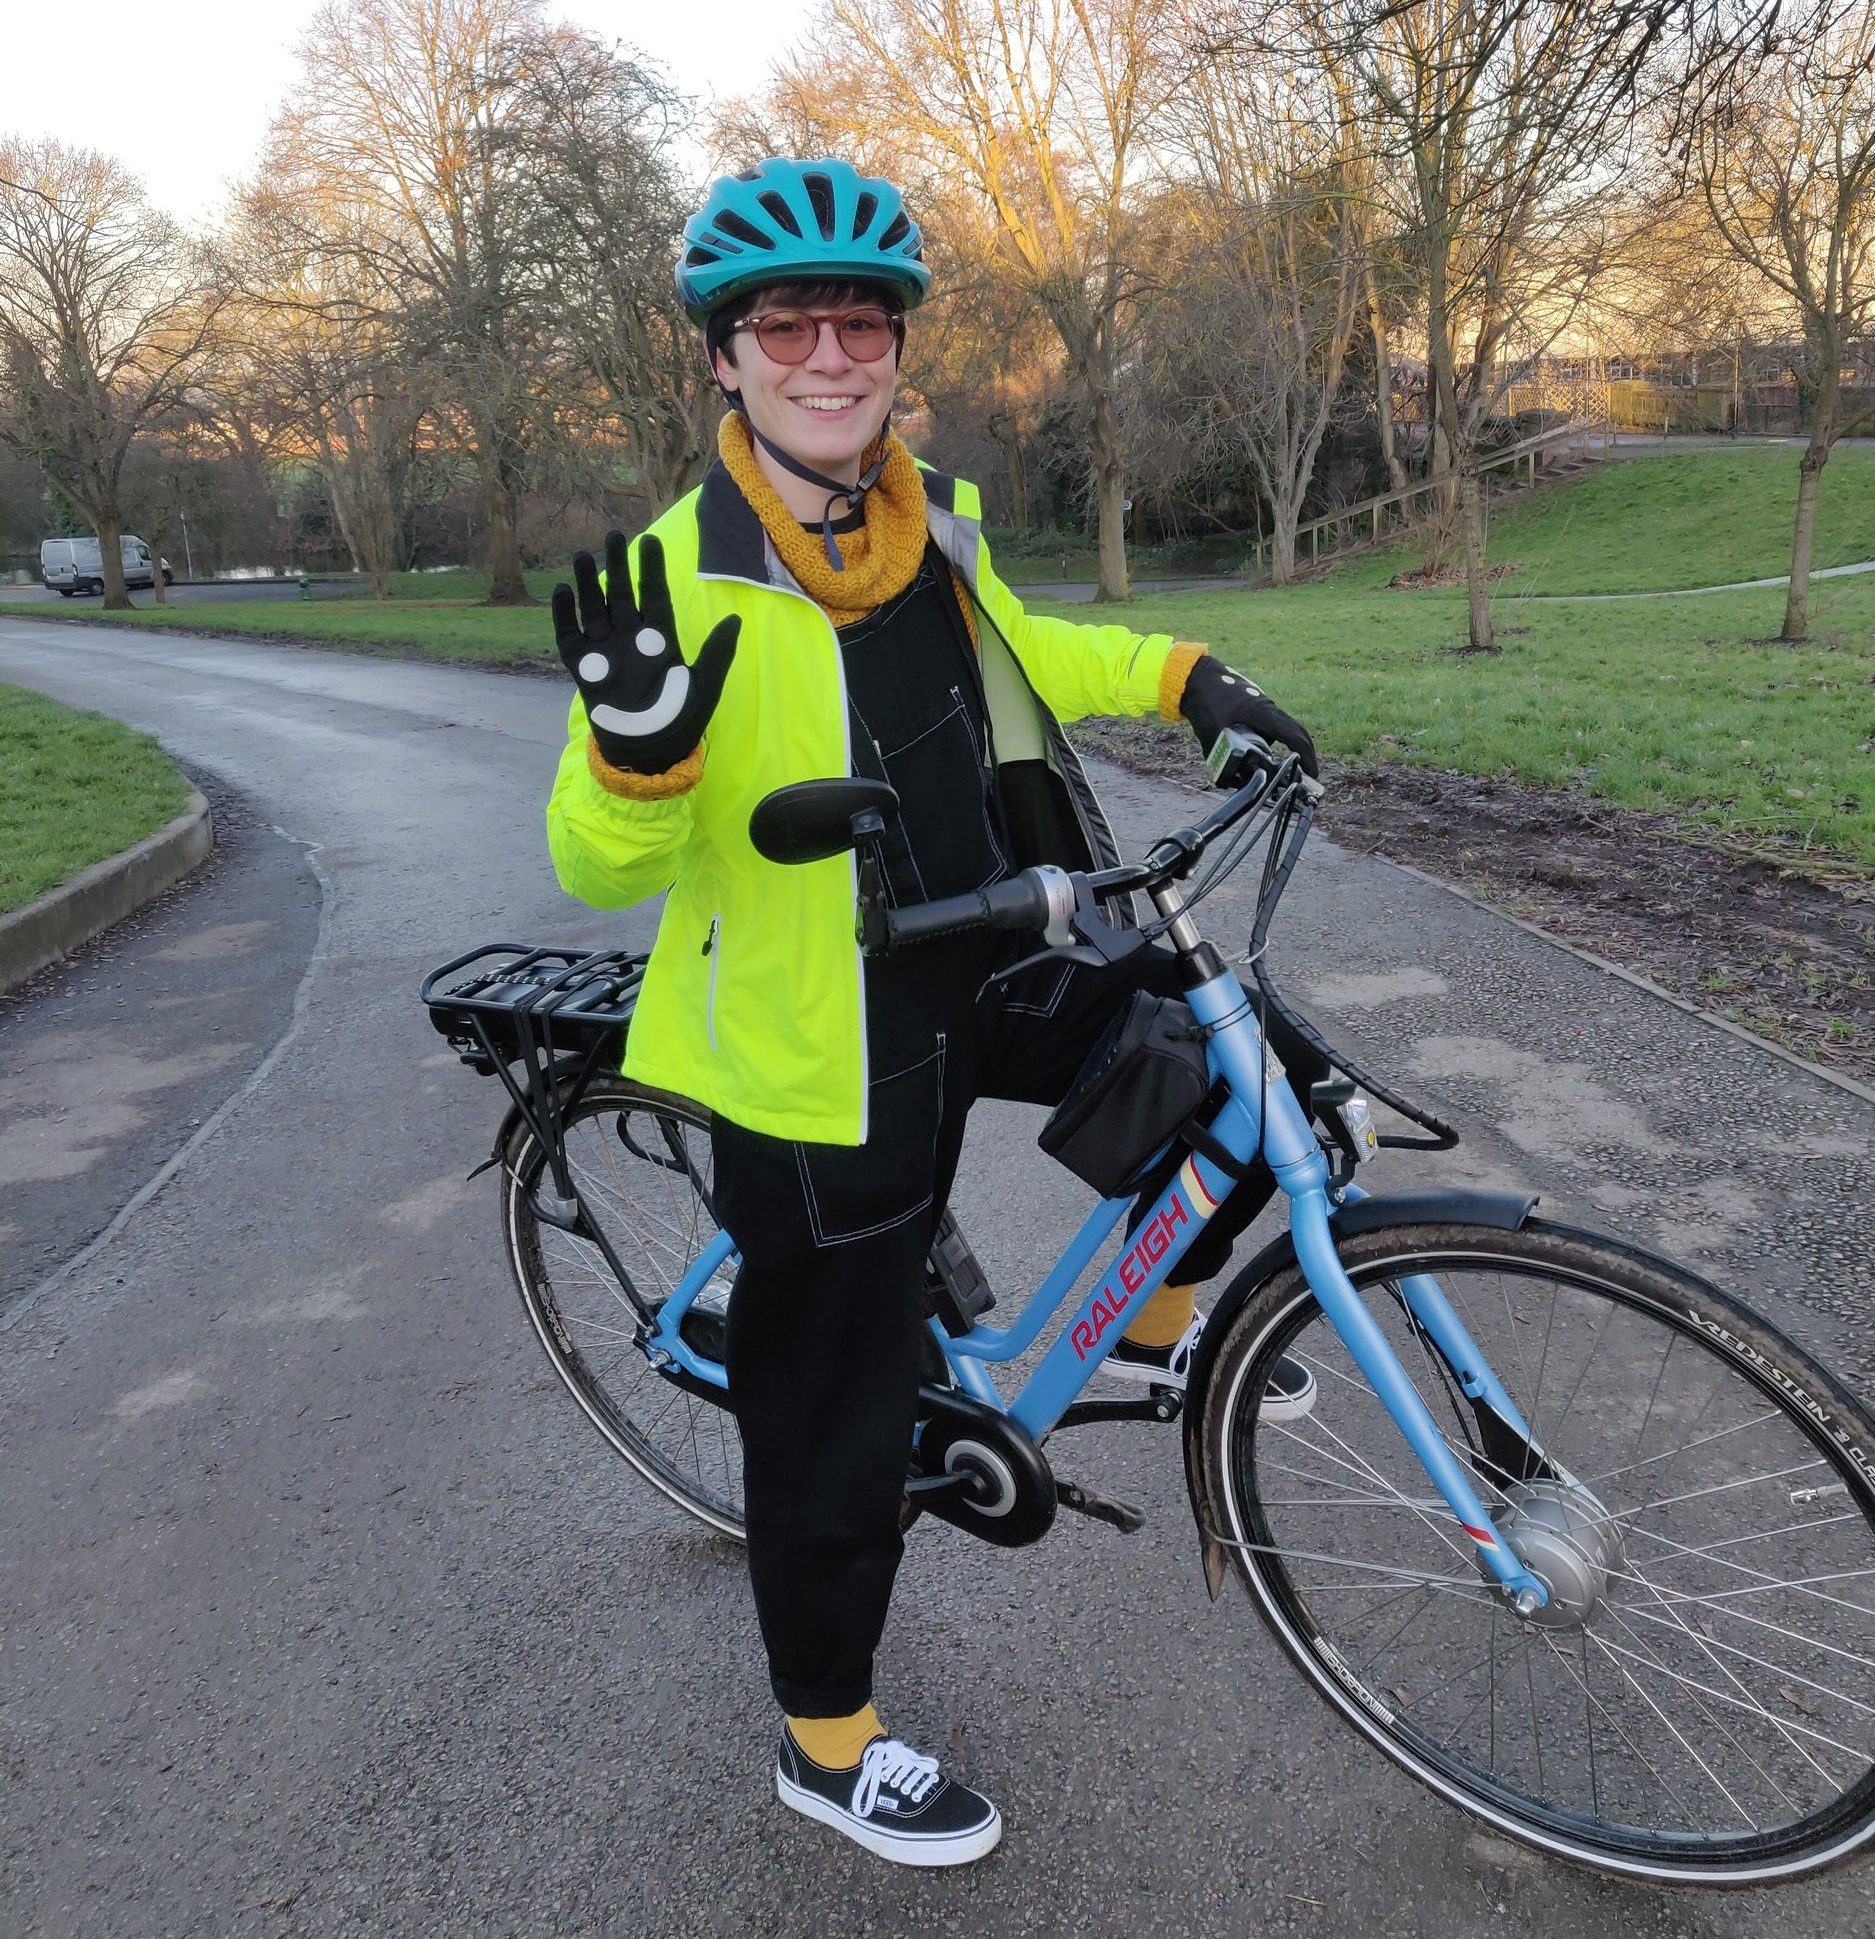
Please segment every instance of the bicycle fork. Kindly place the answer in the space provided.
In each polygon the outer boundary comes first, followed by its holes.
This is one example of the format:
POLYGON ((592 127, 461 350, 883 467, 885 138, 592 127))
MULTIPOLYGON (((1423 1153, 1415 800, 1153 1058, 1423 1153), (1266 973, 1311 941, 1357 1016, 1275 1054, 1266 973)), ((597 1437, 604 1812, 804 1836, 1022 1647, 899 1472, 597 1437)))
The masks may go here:
MULTIPOLYGON (((1546 1603, 1548 1593, 1499 1536, 1463 1464, 1457 1458, 1341 1264, 1335 1246, 1322 1184, 1291 1191, 1280 1166, 1275 1173, 1291 1196, 1291 1227, 1299 1263, 1325 1315, 1413 1450, 1474 1548, 1482 1566, 1501 1586, 1520 1615, 1529 1615, 1546 1603)), ((1435 1283, 1419 1277, 1406 1293, 1410 1315, 1430 1334, 1442 1357, 1449 1355, 1441 1319, 1447 1317, 1461 1336, 1464 1331, 1435 1283), (1431 1307, 1423 1316, 1420 1302, 1431 1307)), ((1465 1384, 1465 1368, 1475 1382, 1484 1363, 1473 1353, 1449 1362, 1465 1384)), ((1528 1442, 1513 1407, 1505 1421, 1528 1442)))
MULTIPOLYGON (((1247 1038, 1231 1025, 1247 1022, 1246 1005, 1232 978, 1199 985, 1187 995, 1195 1015, 1213 1027, 1213 1052, 1239 1097, 1262 1096, 1261 1149, 1278 1184, 1290 1201, 1290 1224, 1298 1261, 1323 1311, 1471 1543, 1482 1571, 1501 1588, 1519 1615, 1528 1616, 1548 1602, 1547 1591, 1498 1534, 1464 1464, 1457 1458, 1345 1270, 1337 1254, 1327 1201, 1328 1162, 1283 1073, 1251 1025, 1247 1038)), ((1498 1416, 1508 1436, 1541 1461, 1525 1424, 1435 1282, 1416 1276, 1401 1288, 1411 1321, 1427 1333, 1466 1393, 1498 1416)))

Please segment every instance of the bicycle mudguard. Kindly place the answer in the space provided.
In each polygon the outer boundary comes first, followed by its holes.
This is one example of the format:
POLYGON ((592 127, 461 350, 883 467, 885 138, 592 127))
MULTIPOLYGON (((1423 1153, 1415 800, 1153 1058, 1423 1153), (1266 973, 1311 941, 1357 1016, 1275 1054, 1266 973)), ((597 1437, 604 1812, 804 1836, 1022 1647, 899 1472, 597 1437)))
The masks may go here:
MULTIPOLYGON (((1336 1235, 1354 1235, 1394 1225, 1460 1224, 1510 1231, 1524 1226, 1537 1205, 1537 1195, 1511 1191, 1458 1188, 1427 1188, 1361 1197, 1331 1210, 1331 1223, 1336 1235)), ((1188 1491, 1200 1530, 1204 1528, 1204 1507, 1196 1493, 1199 1451, 1197 1443, 1218 1346, 1234 1317, 1273 1276, 1297 1263, 1293 1234, 1286 1226, 1233 1276, 1210 1314, 1189 1366, 1183 1415, 1184 1454, 1188 1491)), ((1206 1584, 1213 1599, 1220 1593, 1225 1569, 1224 1551, 1213 1541, 1204 1540, 1206 1584)))

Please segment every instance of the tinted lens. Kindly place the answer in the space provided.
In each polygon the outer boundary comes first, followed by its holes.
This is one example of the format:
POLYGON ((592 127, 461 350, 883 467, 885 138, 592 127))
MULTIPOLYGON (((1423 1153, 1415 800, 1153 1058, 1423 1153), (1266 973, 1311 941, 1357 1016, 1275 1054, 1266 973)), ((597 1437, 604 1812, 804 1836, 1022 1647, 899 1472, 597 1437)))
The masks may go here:
POLYGON ((892 344, 894 336, 890 320, 884 312, 875 310, 861 310, 848 313, 840 319, 837 328, 842 349, 855 361, 869 363, 883 357, 892 344))
POLYGON ((817 339, 818 327, 810 317, 799 311, 778 311, 762 316, 754 327, 758 343, 765 354, 775 362, 788 365, 798 364, 809 358, 817 339))

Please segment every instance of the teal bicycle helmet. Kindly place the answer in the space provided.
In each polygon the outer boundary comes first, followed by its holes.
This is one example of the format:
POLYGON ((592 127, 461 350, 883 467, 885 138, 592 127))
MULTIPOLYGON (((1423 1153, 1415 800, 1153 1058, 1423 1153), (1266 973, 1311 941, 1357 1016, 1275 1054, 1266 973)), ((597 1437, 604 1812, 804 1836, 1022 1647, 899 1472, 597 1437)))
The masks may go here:
POLYGON ((716 179, 703 206, 685 225, 682 252, 675 271, 678 291, 691 320, 699 325, 740 295, 765 285, 799 281, 849 281, 883 284, 896 292, 906 310, 916 306, 929 290, 930 273, 922 260, 922 238, 897 189, 882 178, 864 177, 845 161, 770 158, 737 175, 716 179))

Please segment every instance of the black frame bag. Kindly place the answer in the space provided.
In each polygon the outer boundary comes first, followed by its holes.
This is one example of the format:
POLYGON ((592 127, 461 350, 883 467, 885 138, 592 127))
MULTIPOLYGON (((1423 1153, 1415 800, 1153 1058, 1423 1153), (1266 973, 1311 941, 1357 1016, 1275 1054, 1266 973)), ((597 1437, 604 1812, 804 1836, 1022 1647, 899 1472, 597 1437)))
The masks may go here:
POLYGON ((1124 1197, 1138 1187, 1156 1154, 1185 1127, 1205 1103, 1211 1084, 1205 1053, 1205 1033, 1183 1001, 1137 992, 1095 1043, 1070 1089, 1038 1135, 1039 1147, 1106 1198, 1124 1197))

